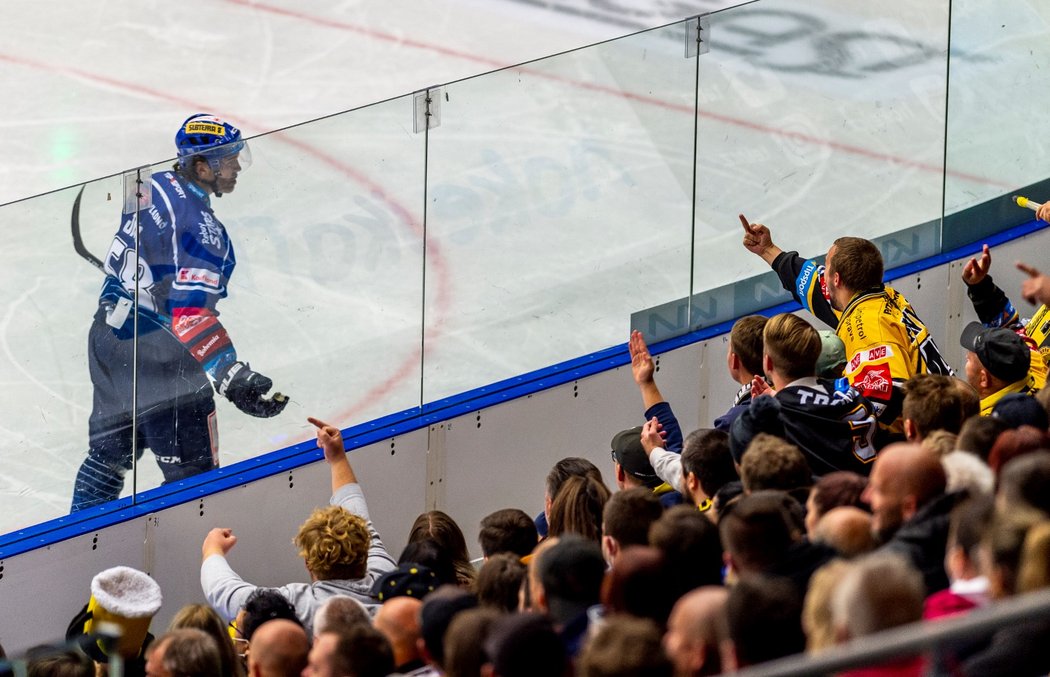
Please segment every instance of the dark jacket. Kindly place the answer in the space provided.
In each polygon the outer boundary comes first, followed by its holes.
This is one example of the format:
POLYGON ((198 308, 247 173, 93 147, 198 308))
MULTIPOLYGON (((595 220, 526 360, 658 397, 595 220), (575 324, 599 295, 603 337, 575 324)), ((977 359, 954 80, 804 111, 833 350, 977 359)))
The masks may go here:
POLYGON ((902 555, 922 574, 928 596, 949 587, 949 582, 944 565, 950 514, 953 508, 967 496, 967 492, 959 491, 941 495, 932 499, 920 508, 914 516, 903 524, 891 538, 882 546, 881 550, 902 555))
POLYGON ((865 476, 869 475, 872 462, 882 442, 878 428, 875 410, 871 403, 842 379, 835 381, 812 377, 798 380, 786 386, 772 397, 762 396, 752 400, 749 408, 733 422, 730 433, 730 446, 735 460, 739 463, 748 445, 757 433, 768 433, 788 440, 802 451, 813 474, 818 477, 842 469, 865 476))
POLYGON ((1050 620, 1031 620, 1024 623, 1003 629, 994 635, 988 648, 965 661, 962 667, 962 674, 974 677, 1024 677, 1047 674, 1050 670, 1050 620))

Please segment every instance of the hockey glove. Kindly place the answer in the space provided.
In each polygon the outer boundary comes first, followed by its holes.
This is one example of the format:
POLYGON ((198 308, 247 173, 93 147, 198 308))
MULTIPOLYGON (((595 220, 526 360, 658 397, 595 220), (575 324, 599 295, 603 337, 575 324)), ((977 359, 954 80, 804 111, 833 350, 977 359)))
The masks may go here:
POLYGON ((248 364, 238 361, 229 366, 217 382, 216 388, 218 393, 226 397, 241 411, 255 417, 265 418, 272 417, 282 412, 289 400, 287 396, 276 392, 270 399, 264 396, 272 387, 272 379, 252 370, 248 364))

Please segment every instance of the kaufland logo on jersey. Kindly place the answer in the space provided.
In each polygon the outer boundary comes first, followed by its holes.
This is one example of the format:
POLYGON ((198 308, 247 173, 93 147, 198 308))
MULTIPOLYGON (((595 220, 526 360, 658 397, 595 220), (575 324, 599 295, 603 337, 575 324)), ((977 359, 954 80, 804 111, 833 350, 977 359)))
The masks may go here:
POLYGON ((220 278, 218 274, 205 269, 193 268, 181 268, 177 271, 176 278, 176 282, 184 284, 203 284, 215 288, 219 287, 220 282, 220 278))

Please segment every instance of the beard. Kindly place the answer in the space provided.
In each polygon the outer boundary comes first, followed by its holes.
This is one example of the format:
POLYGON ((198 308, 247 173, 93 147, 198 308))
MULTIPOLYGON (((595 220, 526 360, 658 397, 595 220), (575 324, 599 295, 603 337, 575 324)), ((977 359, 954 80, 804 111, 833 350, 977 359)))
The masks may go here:
POLYGON ((898 505, 891 509, 884 510, 877 518, 878 527, 874 529, 874 536, 879 544, 884 544, 891 539, 900 528, 904 521, 902 507, 898 505))
POLYGON ((237 182, 237 177, 235 176, 231 178, 218 177, 216 182, 219 192, 224 193, 231 193, 235 189, 237 182))

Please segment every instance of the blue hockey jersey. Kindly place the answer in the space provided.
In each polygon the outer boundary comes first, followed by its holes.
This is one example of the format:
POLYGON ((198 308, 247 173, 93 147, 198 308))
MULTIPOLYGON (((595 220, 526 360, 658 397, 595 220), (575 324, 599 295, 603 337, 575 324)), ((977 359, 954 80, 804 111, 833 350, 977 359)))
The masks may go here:
MULTIPOLYGON (((134 215, 126 213, 104 261, 106 276, 99 303, 115 307, 124 299, 134 299, 136 282, 139 286, 140 332, 159 329, 169 331, 184 344, 211 377, 237 358, 230 338, 218 320, 217 302, 227 296, 227 286, 236 264, 233 247, 223 224, 215 217, 208 194, 198 186, 171 171, 152 175, 152 206, 138 214, 138 243, 136 243, 134 215)), ((109 322, 119 332, 121 322, 109 322)))

